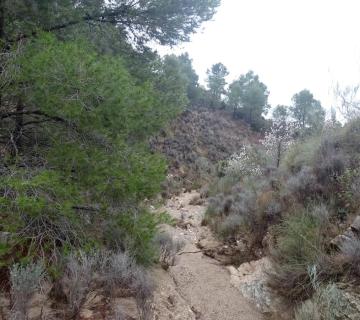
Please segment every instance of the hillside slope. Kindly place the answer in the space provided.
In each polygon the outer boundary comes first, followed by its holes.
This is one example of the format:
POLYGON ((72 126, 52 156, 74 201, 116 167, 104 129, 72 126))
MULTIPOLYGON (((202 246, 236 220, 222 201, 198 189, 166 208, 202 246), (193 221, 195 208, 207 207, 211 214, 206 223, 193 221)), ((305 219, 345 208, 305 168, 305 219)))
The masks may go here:
POLYGON ((180 184, 188 188, 197 187, 205 181, 213 174, 217 163, 229 157, 230 155, 239 151, 242 145, 247 142, 256 143, 259 139, 261 135, 251 130, 247 124, 241 120, 233 119, 230 113, 220 110, 198 109, 200 110, 188 110, 182 113, 178 118, 174 120, 166 130, 162 130, 161 133, 150 141, 153 150, 159 151, 165 155, 169 162, 169 170, 171 182, 167 183, 180 184))

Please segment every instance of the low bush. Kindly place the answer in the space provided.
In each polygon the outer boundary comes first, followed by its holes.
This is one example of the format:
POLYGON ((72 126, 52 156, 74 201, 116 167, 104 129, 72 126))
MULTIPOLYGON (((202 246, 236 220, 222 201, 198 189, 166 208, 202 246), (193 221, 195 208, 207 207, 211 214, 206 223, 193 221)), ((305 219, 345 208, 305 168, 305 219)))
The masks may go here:
MULTIPOLYGON (((133 296, 136 300, 138 309, 142 319, 146 319, 151 313, 150 307, 154 288, 154 286, 149 274, 143 267, 138 265, 133 257, 126 252, 122 252, 112 253, 108 251, 102 251, 89 253, 81 252, 70 254, 66 259, 64 269, 64 275, 59 279, 61 294, 65 296, 66 306, 69 312, 67 316, 72 317, 77 316, 89 293, 93 290, 104 290, 110 296, 116 296, 119 294, 122 296, 133 296)), ((121 314, 120 309, 113 312, 120 317, 121 314)))
POLYGON ((306 300, 308 301, 303 302, 300 307, 298 307, 295 313, 295 320, 310 320, 308 319, 315 320, 322 320, 318 305, 311 300, 306 300))
POLYGON ((345 270, 346 273, 351 276, 360 277, 360 239, 356 238, 351 238, 343 242, 340 248, 340 252, 335 261, 335 265, 340 269, 345 270))
POLYGON ((325 228, 330 225, 331 219, 332 219, 332 215, 327 206, 323 203, 318 203, 320 204, 314 205, 312 206, 308 213, 315 218, 318 222, 321 227, 322 225, 322 228, 325 228))
POLYGON ((119 252, 121 253, 103 255, 102 261, 102 266, 100 272, 104 277, 105 285, 107 289, 110 294, 114 292, 116 288, 130 288, 132 284, 137 273, 137 266, 133 258, 131 258, 127 252, 123 253, 119 252))
MULTIPOLYGON (((223 240, 227 242, 234 242, 240 240, 246 243, 249 251, 254 251, 262 246, 262 241, 270 225, 278 220, 281 213, 282 207, 276 196, 269 179, 260 179, 254 175, 249 177, 244 177, 242 181, 232 186, 228 194, 221 193, 214 197, 210 198, 208 207, 205 214, 204 223, 210 226, 218 235, 223 240)), ((254 252, 249 255, 254 257, 254 252)))
MULTIPOLYGON (((326 242, 323 236, 323 231, 327 226, 322 224, 320 218, 306 211, 290 215, 277 229, 276 233, 277 241, 277 245, 272 251, 275 272, 271 276, 270 285, 285 297, 296 301, 303 300, 312 296, 313 292, 312 280, 309 274, 309 268, 321 269, 325 253, 324 247, 326 242)), ((322 277, 327 277, 328 275, 320 273, 322 277)))
POLYGON ((302 167, 307 166, 312 166, 313 164, 314 158, 319 147, 320 146, 321 138, 317 136, 311 137, 304 141, 299 141, 291 146, 289 150, 286 154, 283 162, 283 166, 285 170, 291 173, 296 173, 300 171, 302 167))
POLYGON ((304 165, 298 173, 290 177, 287 181, 284 187, 286 191, 285 192, 291 195, 295 195, 298 200, 303 202, 309 200, 316 198, 321 192, 321 185, 318 184, 317 179, 313 172, 312 168, 304 165))
POLYGON ((27 256, 42 256, 42 258, 54 259, 60 247, 68 246, 69 247, 80 246, 84 241, 84 234, 79 227, 81 219, 80 215, 76 214, 75 205, 80 205, 80 196, 76 189, 76 185, 66 184, 64 180, 57 172, 50 170, 41 170, 30 173, 22 169, 11 175, 3 177, 0 189, 0 205, 2 221, 2 226, 4 230, 10 232, 12 236, 11 244, 14 251, 18 247, 22 247, 27 256))
POLYGON ((161 184, 162 191, 161 194, 164 199, 167 199, 174 195, 178 195, 181 191, 183 187, 183 182, 180 177, 177 177, 172 175, 168 175, 165 181, 164 180, 161 184))
POLYGON ((67 299, 67 305, 70 311, 70 313, 73 317, 79 313, 81 307, 85 301, 87 295, 90 289, 90 285, 93 278, 94 273, 97 262, 97 255, 88 255, 83 252, 79 252, 77 255, 73 254, 68 257, 67 260, 64 273, 64 285, 68 289, 64 291, 67 299))
POLYGON ((224 238, 229 238, 234 239, 241 229, 241 228, 244 224, 244 219, 245 218, 240 215, 235 214, 231 214, 224 219, 219 226, 218 229, 219 234, 224 238))
POLYGON ((143 269, 139 269, 133 283, 132 287, 136 294, 135 295, 137 307, 139 314, 140 320, 148 320, 153 319, 152 310, 152 301, 154 288, 154 284, 151 280, 147 272, 143 269))
POLYGON ((18 264, 13 265, 10 270, 10 277, 11 289, 10 291, 12 304, 10 320, 23 320, 27 319, 27 313, 28 305, 32 296, 41 289, 42 283, 45 279, 46 275, 44 268, 41 264, 30 263, 26 266, 22 266, 18 264))
POLYGON ((304 302, 299 306, 295 312, 295 320, 332 320, 345 319, 349 314, 350 307, 349 303, 339 288, 334 284, 329 284, 323 287, 319 287, 316 291, 313 298, 304 302))
POLYGON ((349 154, 342 152, 341 142, 338 135, 332 134, 327 136, 323 136, 317 153, 314 159, 314 171, 318 179, 319 183, 325 186, 336 182, 337 178, 341 176, 350 163, 349 154))
POLYGON ((125 213, 117 215, 110 220, 106 228, 105 237, 105 241, 108 247, 115 251, 126 251, 131 252, 137 263, 148 265, 152 264, 156 258, 156 246, 154 240, 158 232, 158 227, 160 223, 169 221, 163 221, 164 216, 158 216, 143 210, 132 213, 125 213))
MULTIPOLYGON (((357 155, 357 157, 360 153, 360 118, 358 117, 350 121, 349 122, 343 129, 340 133, 341 135, 341 146, 345 153, 350 154, 357 155)), ((356 162, 360 159, 354 159, 353 157, 352 162, 355 160, 356 162)))
POLYGON ((356 169, 347 168, 342 175, 338 178, 338 189, 336 194, 336 204, 339 208, 338 212, 344 216, 349 214, 353 214, 357 212, 360 201, 360 171, 357 167, 356 169))
POLYGON ((165 232, 160 232, 155 239, 155 244, 156 242, 158 249, 159 247, 159 260, 162 266, 165 270, 168 269, 169 266, 173 266, 175 262, 175 257, 178 252, 184 247, 184 242, 178 239, 174 239, 170 234, 165 232))
POLYGON ((215 166, 205 157, 201 157, 201 156, 195 159, 195 171, 198 172, 202 181, 206 180, 215 175, 215 170, 216 172, 215 166))
POLYGON ((231 194, 232 188, 238 183, 238 179, 235 178, 230 176, 225 176, 218 179, 210 186, 209 191, 209 196, 216 196, 220 194, 222 194, 226 195, 231 194))
POLYGON ((116 289, 129 290, 131 295, 135 296, 140 317, 141 320, 151 319, 151 304, 154 287, 154 285, 147 271, 142 267, 136 264, 135 260, 127 253, 122 253, 120 252, 115 254, 109 254, 107 257, 103 256, 102 268, 99 272, 100 276, 104 279, 106 287, 110 291, 110 295, 115 293, 116 289))

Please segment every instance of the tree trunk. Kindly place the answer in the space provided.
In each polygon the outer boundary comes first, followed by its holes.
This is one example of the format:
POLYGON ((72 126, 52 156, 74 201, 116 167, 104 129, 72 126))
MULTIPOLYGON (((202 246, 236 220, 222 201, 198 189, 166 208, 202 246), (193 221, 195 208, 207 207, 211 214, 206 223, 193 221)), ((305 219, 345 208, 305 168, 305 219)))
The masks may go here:
MULTIPOLYGON (((4 49, 5 47, 5 1, 7 0, 0 0, 0 48, 1 54, 4 49)), ((1 57, 0 59, 0 76, 2 75, 3 71, 3 62, 1 57)), ((0 90, 0 109, 2 105, 2 93, 0 90)))
POLYGON ((5 43, 3 43, 5 40, 5 1, 7 0, 0 0, 0 36, 1 46, 5 43))
POLYGON ((279 141, 278 143, 277 150, 278 148, 277 153, 277 158, 276 167, 279 168, 281 157, 281 141, 279 141))
POLYGON ((23 113, 24 109, 24 105, 19 101, 16 108, 17 115, 15 117, 15 125, 12 137, 12 150, 11 152, 12 156, 16 156, 21 149, 22 147, 22 137, 24 121, 24 115, 23 113))

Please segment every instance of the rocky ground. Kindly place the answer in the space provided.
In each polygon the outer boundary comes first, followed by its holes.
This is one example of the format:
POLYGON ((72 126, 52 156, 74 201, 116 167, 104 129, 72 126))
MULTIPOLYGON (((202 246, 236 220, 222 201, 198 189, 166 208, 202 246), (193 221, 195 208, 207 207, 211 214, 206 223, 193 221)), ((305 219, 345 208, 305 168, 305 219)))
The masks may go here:
MULTIPOLYGON (((287 315, 282 309, 283 304, 267 286, 267 274, 272 264, 265 258, 252 262, 243 264, 238 267, 230 265, 232 250, 217 240, 208 227, 201 225, 206 208, 206 204, 197 191, 183 193, 168 200, 164 206, 157 211, 162 212, 166 211, 177 222, 175 226, 162 225, 162 232, 168 233, 174 240, 183 243, 181 250, 177 253, 173 264, 167 268, 157 266, 151 271, 156 288, 152 305, 152 315, 145 320, 220 320, 253 320, 268 319, 269 315, 278 314, 274 319, 287 319, 279 315, 287 315)), ((140 319, 135 299, 131 297, 121 298, 109 298, 100 290, 92 290, 87 297, 78 318, 82 320, 94 320, 99 319, 114 320, 135 320, 140 319), (117 310, 117 306, 121 306, 121 317, 116 319, 110 310, 117 310)), ((35 296, 30 304, 28 319, 65 319, 58 311, 55 315, 45 289, 44 293, 35 296)), ((9 319, 9 312, 10 302, 6 296, 0 296, 0 320, 9 319)))
POLYGON ((179 222, 177 227, 165 226, 164 231, 171 233, 173 237, 185 241, 185 246, 177 255, 174 266, 170 266, 167 271, 156 269, 154 274, 157 285, 154 302, 154 319, 162 320, 173 319, 183 320, 190 319, 219 320, 217 319, 230 320, 247 319, 251 320, 264 319, 261 309, 256 306, 257 302, 253 298, 261 299, 265 297, 245 297, 240 289, 231 281, 232 277, 228 267, 223 266, 221 262, 206 255, 199 248, 198 244, 206 239, 206 243, 214 247, 221 246, 212 236, 208 228, 200 225, 205 211, 205 205, 190 205, 191 200, 199 195, 195 192, 181 194, 169 200, 163 209, 179 222))
MULTIPOLYGON (((221 244, 216 241, 207 227, 201 226, 201 222, 206 208, 205 204, 199 205, 190 205, 191 200, 200 196, 197 192, 181 194, 168 200, 164 207, 160 209, 161 212, 166 211, 178 222, 176 226, 163 225, 163 230, 184 244, 181 251, 177 253, 174 265, 165 270, 159 266, 153 269, 152 273, 156 288, 152 305, 152 316, 146 319, 161 320, 189 320, 193 319, 216 320, 230 320, 234 319, 252 320, 263 319, 263 315, 254 302, 247 298, 232 284, 229 270, 220 261, 210 257, 208 253, 216 250, 221 244)), ((105 319, 128 320, 140 319, 134 298, 109 298, 100 290, 91 290, 80 312, 78 319, 85 320, 105 319), (121 306, 121 317, 116 319, 110 310, 116 310, 117 306, 121 306)), ((48 296, 48 289, 40 294, 36 295, 29 304, 28 320, 41 319, 66 319, 65 314, 63 318, 59 312, 55 314, 48 296)), ((0 301, 0 319, 5 320, 10 318, 9 310, 10 302, 7 296, 1 294, 0 301)))
MULTIPOLYGON (((206 208, 206 203, 201 199, 197 191, 182 193, 169 199, 163 207, 156 211, 162 212, 167 211, 177 223, 173 226, 167 225, 162 225, 162 231, 168 233, 173 239, 183 243, 181 250, 176 254, 174 263, 167 268, 156 266, 151 271, 155 286, 155 293, 147 320, 257 320, 266 319, 287 320, 292 319, 291 313, 292 307, 287 308, 287 304, 268 287, 267 281, 272 268, 270 260, 265 257, 261 259, 244 263, 239 266, 231 265, 231 250, 215 238, 209 228, 201 224, 206 208)), ((115 298, 108 297, 100 290, 94 290, 89 293, 79 315, 78 320, 141 320, 135 299, 131 297, 115 298), (113 310, 117 310, 119 306, 121 313, 114 317, 113 310)), ((48 289, 44 288, 44 292, 33 297, 29 309, 28 320, 67 319, 58 312, 55 314, 47 293, 48 289)), ((354 295, 356 291, 346 288, 342 290, 348 311, 346 319, 358 320, 360 307, 358 295, 354 295)), ((0 320, 10 319, 9 314, 10 302, 7 296, 0 295, 0 320)), ((357 219, 352 226, 353 229, 359 225, 357 219)))

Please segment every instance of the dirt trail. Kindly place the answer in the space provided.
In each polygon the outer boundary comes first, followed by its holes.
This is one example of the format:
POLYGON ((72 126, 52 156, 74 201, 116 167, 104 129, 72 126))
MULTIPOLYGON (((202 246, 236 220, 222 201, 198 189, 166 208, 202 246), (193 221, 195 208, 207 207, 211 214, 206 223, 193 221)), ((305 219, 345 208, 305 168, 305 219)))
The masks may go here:
POLYGON ((206 206, 193 206, 188 203, 198 194, 195 192, 182 194, 168 201, 164 208, 172 217, 183 220, 184 228, 167 226, 166 231, 171 233, 173 237, 185 241, 185 246, 177 256, 175 265, 171 267, 166 271, 158 269, 154 271, 157 285, 154 304, 155 308, 155 319, 162 320, 174 319, 179 320, 197 319, 206 320, 254 320, 263 319, 262 314, 247 300, 241 294, 238 290, 231 285, 229 272, 215 260, 203 255, 196 246, 197 241, 205 237, 212 238, 211 234, 207 227, 200 226, 206 206))

